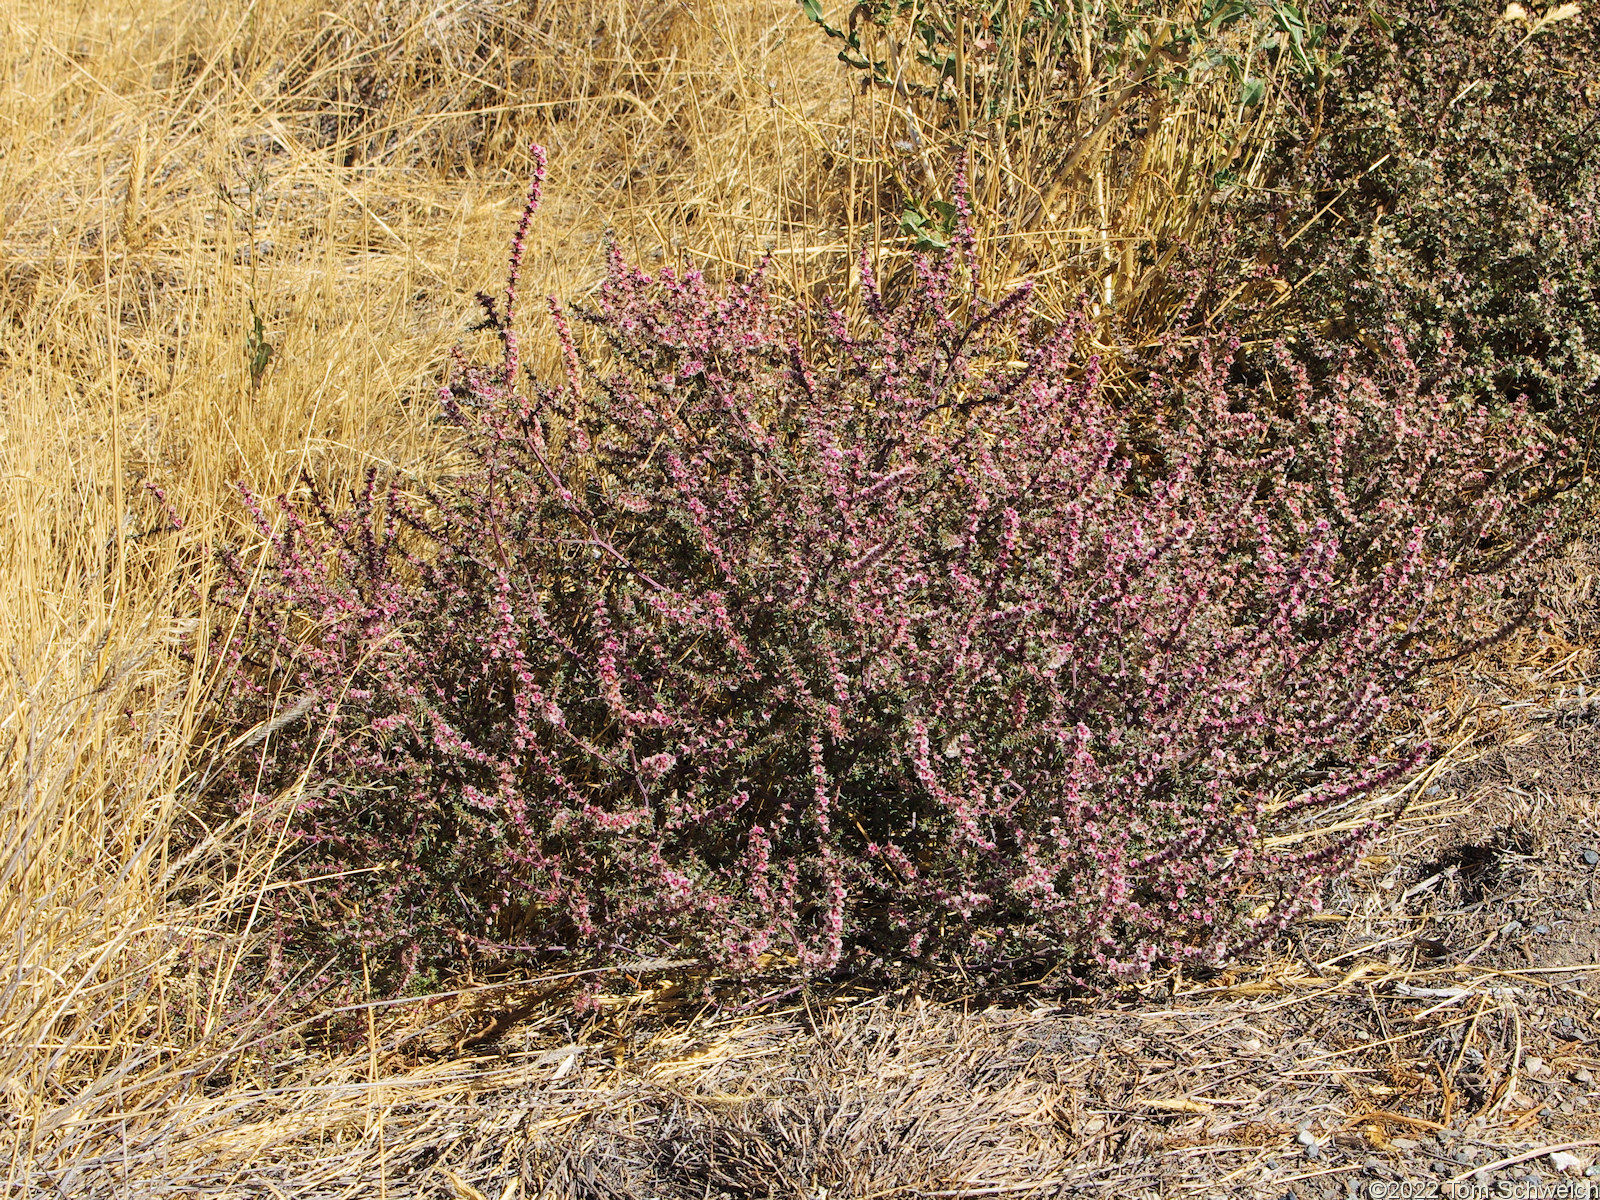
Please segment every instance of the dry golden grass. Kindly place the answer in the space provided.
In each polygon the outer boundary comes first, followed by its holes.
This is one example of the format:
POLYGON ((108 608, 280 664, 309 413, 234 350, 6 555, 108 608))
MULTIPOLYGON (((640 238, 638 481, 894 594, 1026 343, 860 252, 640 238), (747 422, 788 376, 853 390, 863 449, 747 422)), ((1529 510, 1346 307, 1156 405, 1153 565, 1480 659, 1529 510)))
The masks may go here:
MULTIPOLYGON (((669 260, 723 270, 772 252, 782 285, 799 293, 846 288, 854 244, 894 261, 895 183, 909 168, 895 143, 920 116, 892 92, 866 94, 789 0, 452 0, 228 0, 202 5, 163 0, 6 0, 0 7, 0 593, 0 945, 0 1139, 6 1144, 8 1195, 56 1183, 69 1195, 115 1190, 118 1153, 132 1193, 185 1172, 161 1147, 208 1167, 258 1158, 283 1141, 331 1136, 383 1160, 383 1106, 445 1086, 425 1074, 379 1088, 379 1022, 355 1057, 304 1050, 277 1060, 267 1094, 257 1089, 258 1041, 274 1031, 238 994, 277 847, 193 825, 183 806, 210 680, 176 653, 179 636, 209 630, 210 547, 249 536, 232 487, 291 492, 306 468, 337 490, 370 466, 420 475, 446 451, 431 415, 449 347, 470 335, 476 288, 494 288, 535 138, 548 148, 552 171, 525 265, 524 292, 579 297, 598 279, 604 229, 646 267, 669 260), (162 489, 185 523, 174 533, 147 484, 162 489)), ((979 132, 975 196, 996 281, 1037 271, 1065 304, 1079 291, 1133 295, 1174 236, 1193 229, 1219 162, 1247 162, 1271 106, 1237 111, 1222 81, 1152 114, 1150 96, 1129 97, 1111 122, 1103 79, 1078 97, 1078 126, 1056 146, 979 132)), ((447 1088, 470 1087, 476 1065, 455 1069, 447 1088)), ((957 146, 932 140, 947 168, 957 146)))
POLYGON ((1166 328, 1184 297, 1173 279, 1182 248, 1203 235, 1218 191, 1262 187, 1265 158, 1283 102, 1287 61, 1262 46, 1262 29, 1248 20, 1212 33, 1197 47, 1183 41, 1204 6, 1184 0, 1150 9, 1134 23, 1145 51, 1117 55, 1108 43, 1108 23, 1131 20, 1128 10, 1098 2, 1051 7, 1062 17, 1024 34, 1018 18, 1029 5, 997 6, 1008 18, 993 41, 975 11, 949 0, 924 0, 880 26, 842 5, 834 23, 857 30, 862 56, 883 65, 898 86, 866 86, 866 72, 851 72, 856 83, 839 193, 850 199, 844 220, 853 241, 870 239, 876 256, 904 263, 911 252, 884 240, 908 200, 917 205, 950 198, 950 181, 963 158, 971 165, 971 194, 989 286, 1004 290, 1027 278, 1037 283, 1044 311, 1059 313, 1087 300, 1108 342, 1145 339, 1166 328), (937 53, 951 52, 954 74, 948 79, 917 55, 919 18, 950 30, 937 53), (1261 86, 1255 103, 1242 102, 1243 76, 1261 86), (1061 64, 1047 71, 1027 64, 1061 64))
POLYGON ((642 6, 600 0, 523 8, 512 4, 177 4, 6 4, 0 26, 0 535, 1 591, 0 751, 6 763, 0 834, 0 938, 7 947, 0 1012, 0 1070, 12 1185, 36 1167, 65 1169, 107 1133, 104 1121, 168 1119, 213 1067, 239 1071, 236 978, 275 851, 225 830, 204 841, 184 822, 183 786, 209 681, 174 652, 178 633, 207 623, 208 547, 245 534, 231 488, 242 479, 268 494, 293 488, 304 467, 338 488, 369 465, 420 472, 441 452, 430 405, 450 346, 467 335, 476 287, 493 287, 535 137, 551 151, 550 199, 529 245, 529 290, 578 296, 599 275, 599 239, 607 226, 646 264, 670 254, 746 262, 774 236, 793 181, 807 177, 808 144, 772 99, 771 80, 805 119, 822 120, 841 71, 781 2, 642 6), (186 524, 172 534, 146 484, 162 487, 186 524))

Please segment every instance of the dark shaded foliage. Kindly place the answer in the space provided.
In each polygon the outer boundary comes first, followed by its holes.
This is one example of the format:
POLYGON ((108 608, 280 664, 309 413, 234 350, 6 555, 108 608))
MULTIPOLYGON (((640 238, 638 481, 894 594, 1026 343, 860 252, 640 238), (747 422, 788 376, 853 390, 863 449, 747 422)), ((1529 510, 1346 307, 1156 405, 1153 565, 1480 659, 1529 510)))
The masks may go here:
POLYGON ((1330 5, 1319 16, 1344 51, 1322 87, 1292 89, 1289 127, 1281 137, 1270 189, 1238 203, 1240 246, 1257 260, 1270 263, 1294 289, 1288 306, 1274 317, 1349 341, 1395 328, 1422 357, 1451 345, 1462 358, 1464 386, 1501 412, 1520 395, 1554 434, 1576 443, 1569 479, 1589 462, 1600 412, 1600 86, 1593 49, 1600 44, 1600 16, 1591 5, 1576 13, 1466 0, 1383 0, 1358 6, 1330 5))

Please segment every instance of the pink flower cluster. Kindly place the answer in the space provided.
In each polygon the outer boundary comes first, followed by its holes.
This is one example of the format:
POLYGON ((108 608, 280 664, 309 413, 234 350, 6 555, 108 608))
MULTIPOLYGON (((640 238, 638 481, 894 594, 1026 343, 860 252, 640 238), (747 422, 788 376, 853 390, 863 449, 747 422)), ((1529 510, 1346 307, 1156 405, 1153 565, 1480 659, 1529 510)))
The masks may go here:
POLYGON ((493 367, 460 365, 442 401, 475 465, 411 500, 371 479, 349 512, 286 510, 259 577, 237 556, 223 598, 244 612, 240 631, 214 648, 233 665, 221 719, 260 732, 230 768, 231 785, 254 793, 309 782, 289 824, 293 868, 316 884, 276 893, 303 944, 361 946, 401 971, 451 955, 682 953, 740 970, 771 954, 812 971, 914 960, 1029 974, 1047 966, 1128 978, 1161 961, 1209 962, 1259 943, 1309 907, 1376 829, 1371 820, 1317 835, 1318 815, 1351 807, 1412 769, 1427 747, 1387 748, 1422 673, 1515 578, 1515 564, 1544 534, 1520 503, 1550 456, 1517 417, 1496 422, 1452 396, 1449 371, 1427 381, 1396 343, 1386 377, 1279 352, 1254 386, 1225 338, 1169 347, 1138 395, 1106 385, 1080 320, 1049 327, 1030 318, 1027 288, 992 304, 971 289, 969 235, 941 260, 921 263, 913 299, 886 307, 864 260, 865 320, 826 306, 805 325, 771 298, 761 274, 721 287, 693 272, 642 274, 614 251, 595 309, 574 314, 606 345, 613 367, 589 370, 564 312, 551 308, 569 370, 555 383, 527 379, 512 334, 518 255, 503 306, 484 300, 505 352, 493 367))

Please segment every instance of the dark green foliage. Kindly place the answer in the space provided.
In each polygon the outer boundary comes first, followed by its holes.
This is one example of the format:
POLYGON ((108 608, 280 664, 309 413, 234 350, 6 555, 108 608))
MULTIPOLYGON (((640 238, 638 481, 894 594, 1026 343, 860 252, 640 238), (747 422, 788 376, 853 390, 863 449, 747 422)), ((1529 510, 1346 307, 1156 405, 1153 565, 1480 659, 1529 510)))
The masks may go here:
POLYGON ((1478 0, 1385 0, 1375 5, 1329 11, 1319 18, 1345 50, 1323 89, 1293 91, 1270 188, 1238 203, 1240 243, 1249 258, 1273 265, 1293 290, 1271 323, 1306 326, 1347 339, 1372 337, 1391 327, 1423 353, 1453 341, 1466 359, 1468 385, 1493 406, 1526 394, 1530 408, 1558 434, 1575 440, 1580 471, 1594 443, 1600 373, 1600 167, 1600 91, 1593 52, 1600 43, 1600 17, 1591 11, 1502 9, 1478 0))

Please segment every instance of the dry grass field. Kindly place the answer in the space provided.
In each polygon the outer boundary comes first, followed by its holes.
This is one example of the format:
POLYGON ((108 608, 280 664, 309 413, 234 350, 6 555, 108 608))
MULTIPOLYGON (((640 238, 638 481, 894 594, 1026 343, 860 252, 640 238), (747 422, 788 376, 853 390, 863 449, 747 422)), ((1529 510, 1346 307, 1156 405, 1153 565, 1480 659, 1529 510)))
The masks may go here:
MULTIPOLYGON (((495 285, 536 139, 552 166, 525 266, 524 291, 579 299, 598 281, 607 229, 633 259, 733 271, 770 252, 783 289, 848 294, 856 247, 892 268, 906 256, 889 199, 907 178, 943 179, 956 154, 905 100, 860 85, 790 0, 215 0, 0 1, 0 984, 0 1175, 6 1196, 965 1196, 1074 1194, 1122 1180, 1128 1194, 1320 1194, 1406 1163, 1432 1134, 1461 1170, 1568 1142, 1592 1159, 1596 1136, 1593 878, 1581 851, 1597 841, 1593 719, 1574 689, 1593 671, 1594 591, 1586 557, 1573 560, 1569 627, 1517 646, 1438 703, 1463 732, 1457 753, 1411 783, 1419 802, 1387 855, 1369 860, 1334 918, 1256 962, 1207 981, 1165 976, 1124 1000, 1041 1007, 805 993, 707 1009, 659 971, 608 977, 602 1014, 580 1021, 560 1003, 564 981, 444 981, 440 996, 318 1011, 314 1000, 247 994, 279 846, 194 824, 184 798, 205 758, 201 715, 214 680, 177 653, 178 635, 211 629, 212 546, 250 538, 234 486, 293 492, 304 470, 345 488, 370 465, 419 478, 450 453, 433 415, 451 346, 473 343, 474 291, 495 285), (1427 1075, 1430 1037, 1457 1015, 1482 1033, 1483 1085, 1475 1101, 1427 1075), (1565 958, 1512 955, 1511 916, 1573 940, 1565 958), (1461 968, 1428 958, 1428 938, 1464 944, 1470 935, 1490 948, 1461 968), (1489 830, 1527 831, 1509 851, 1489 830)), ((1106 339, 1161 327, 1159 243, 1193 228, 1221 162, 1247 177, 1272 114, 1199 89, 1131 141, 1087 103, 1073 141, 977 141, 979 228, 994 285, 1038 276, 1054 304, 1098 296, 1106 339)))
POLYGON ((271 880, 272 850, 220 833, 198 845, 178 802, 192 759, 195 716, 210 683, 173 653, 176 631, 208 621, 209 547, 242 532, 233 484, 246 479, 269 495, 294 486, 303 467, 338 486, 372 463, 414 473, 438 457, 433 403, 448 349, 468 335, 475 288, 493 285, 536 135, 554 160, 549 202, 529 255, 529 279, 540 291, 577 296, 600 271, 599 238, 608 227, 641 258, 692 251, 717 261, 744 261, 783 233, 814 146, 773 96, 809 106, 837 92, 830 63, 779 6, 558 5, 529 17, 515 5, 249 5, 7 5, 3 26, 4 151, 0 153, 4 538, 4 924, 8 958, 3 1010, 9 1185, 31 1195, 36 1165, 73 1160, 61 1140, 100 1143, 110 1113, 177 1119, 172 1108, 256 1030, 231 1026, 232 976, 251 942, 250 912, 271 880), (201 941, 217 968, 204 978, 171 978, 172 956, 201 941), (153 485, 183 514, 183 531, 167 533, 153 485))

